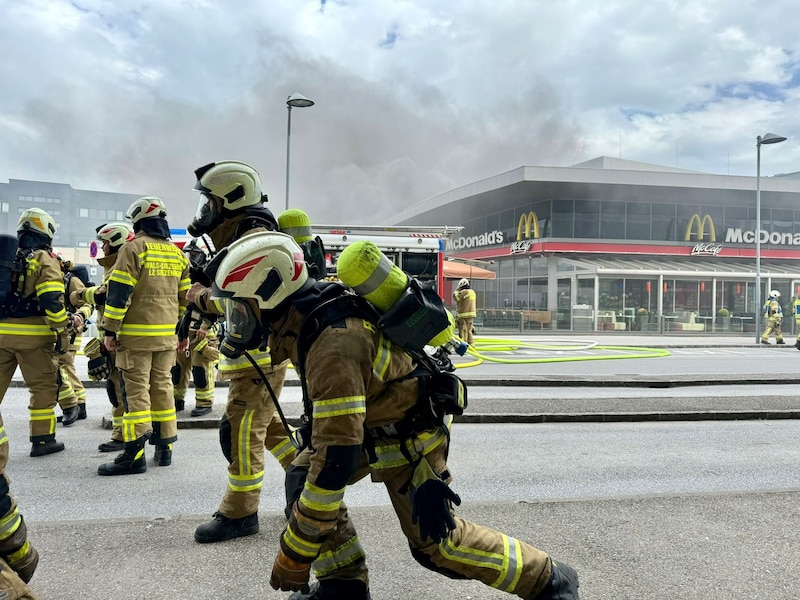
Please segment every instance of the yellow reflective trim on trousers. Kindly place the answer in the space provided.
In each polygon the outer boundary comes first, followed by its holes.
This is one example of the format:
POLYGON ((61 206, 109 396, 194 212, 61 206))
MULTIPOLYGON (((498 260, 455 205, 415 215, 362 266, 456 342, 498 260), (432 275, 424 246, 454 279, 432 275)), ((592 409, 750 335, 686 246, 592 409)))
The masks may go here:
MULTIPOLYGON (((378 461, 370 466, 374 469, 383 469, 392 468, 408 464, 408 460, 400 450, 400 443, 382 443, 378 439, 375 444, 375 453, 377 457, 378 461)), ((405 441, 406 446, 412 459, 416 460, 419 456, 428 454, 446 440, 446 434, 440 429, 430 432, 419 433, 415 439, 405 441)), ((447 426, 452 422, 452 416, 448 415, 447 426)))
POLYGON ((122 326, 119 332, 120 335, 124 335, 146 337, 160 337, 175 335, 175 323, 159 324, 140 324, 123 322, 122 326))
POLYGON ((53 335, 54 331, 44 324, 40 325, 36 324, 14 323, 4 321, 0 321, 0 334, 7 335, 41 336, 53 335))
POLYGON ((498 571, 498 577, 490 586, 508 592, 514 592, 522 574, 522 557, 521 546, 517 540, 502 534, 504 550, 502 554, 456 545, 448 538, 442 541, 439 546, 442 556, 454 562, 480 568, 490 569, 498 571))
POLYGON ((18 529, 21 523, 21 516, 17 507, 14 510, 3 517, 0 521, 0 541, 8 538, 18 529))
POLYGON ((13 563, 18 561, 25 557, 30 551, 31 545, 29 540, 26 540, 20 549, 8 555, 7 560, 8 562, 13 563))
POLYGON ((380 335, 378 349, 373 364, 373 372, 380 381, 385 381, 386 373, 389 367, 392 355, 390 348, 391 348, 391 343, 382 335, 380 335))
POLYGON ((53 408, 47 409, 30 409, 30 420, 47 420, 55 417, 55 412, 53 408))
POLYGON ((112 416, 112 426, 113 428, 117 428, 122 427, 123 421, 123 416, 112 416))
POLYGON ((149 410, 145 411, 127 412, 123 414, 123 421, 126 423, 141 423, 150 422, 151 418, 150 417, 151 414, 149 410))
POLYGON ((357 535, 356 535, 337 548, 320 554, 313 564, 313 570, 316 577, 323 577, 328 574, 341 569, 357 561, 365 558, 365 553, 357 535))
POLYGON ((457 318, 475 318, 476 316, 476 312, 474 311, 470 311, 472 312, 457 313, 457 318))
POLYGON ((313 403, 313 418, 319 419, 345 415, 350 414, 366 414, 366 401, 363 395, 357 396, 349 396, 324 400, 318 400, 313 403))
POLYGON ((246 492, 262 488, 264 477, 264 471, 261 472, 249 475, 237 475, 229 474, 228 479, 228 486, 231 491, 236 492, 246 492))
POLYGON ((283 541, 290 549, 298 555, 313 560, 319 555, 319 551, 321 547, 321 542, 317 543, 310 542, 298 536, 294 531, 291 524, 288 524, 283 535, 283 541))
POLYGON ((317 512, 337 512, 344 497, 345 487, 337 490, 328 490, 306 481, 302 492, 299 499, 299 504, 317 512))
POLYGON ((8 442, 8 439, 7 434, 4 427, 0 426, 0 445, 1 445, 8 442))
POLYGON ((288 438, 278 444, 268 449, 270 452, 279 462, 287 456, 292 453, 296 450, 291 442, 288 438))
POLYGON ((173 405, 173 407, 168 409, 155 411, 151 410, 150 413, 150 417, 151 421, 156 422, 164 422, 176 419, 176 410, 173 405))
POLYGON ((139 281, 129 273, 124 271, 114 269, 111 274, 108 281, 111 282, 115 282, 131 287, 135 287, 138 282, 139 281))
POLYGON ((251 469, 250 452, 251 446, 250 442, 252 430, 252 425, 255 413, 253 409, 244 411, 238 432, 237 433, 239 445, 239 475, 243 476, 251 473, 251 469))
POLYGON ((196 400, 207 400, 215 397, 215 392, 213 388, 205 390, 203 389, 199 390, 195 389, 195 396, 196 400))
POLYGON ((35 291, 38 297, 45 293, 50 292, 61 293, 65 293, 65 288, 63 282, 55 281, 48 281, 35 285, 35 291))

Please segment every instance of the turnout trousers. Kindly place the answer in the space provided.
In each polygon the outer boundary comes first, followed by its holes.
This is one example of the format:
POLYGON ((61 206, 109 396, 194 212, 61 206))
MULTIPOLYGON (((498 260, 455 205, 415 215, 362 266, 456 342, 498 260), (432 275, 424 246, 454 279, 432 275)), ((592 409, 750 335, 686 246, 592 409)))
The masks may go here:
POLYGON ((173 388, 170 371, 175 361, 175 350, 172 348, 167 350, 153 351, 126 349, 116 351, 116 367, 122 372, 123 390, 123 399, 125 406, 122 428, 123 442, 133 442, 151 433, 150 441, 152 445, 167 445, 177 440, 177 424, 173 393, 173 388))
MULTIPOLYGON (((263 486, 265 447, 286 471, 295 455, 295 450, 284 429, 268 391, 260 378, 240 377, 231 378, 225 415, 230 427, 220 429, 220 440, 224 451, 229 444, 228 487, 219 507, 219 512, 230 518, 241 518, 258 512, 261 490, 263 486), (227 435, 231 439, 222 439, 227 435)), ((276 396, 280 395, 286 375, 287 365, 283 364, 266 370, 268 381, 276 396)), ((278 489, 283 489, 283 481, 278 489)))
POLYGON ((473 329, 474 317, 457 317, 457 325, 459 333, 459 337, 465 342, 470 345, 473 345, 473 329))
MULTIPOLYGON (((532 599, 543 590, 550 580, 551 570, 549 556, 543 551, 493 529, 454 516, 456 527, 445 540, 438 544, 420 538, 418 526, 412 522, 412 505, 408 485, 414 469, 411 465, 386 469, 371 469, 372 481, 383 481, 413 557, 425 567, 449 576, 477 580, 489 586, 526 599, 532 599)), ((320 554, 312 566, 317 579, 359 579, 369 586, 365 555, 343 502, 340 509, 335 530, 323 543, 320 554)), ((447 443, 445 441, 425 456, 437 475, 448 471, 445 460, 447 443)), ((352 484, 364 475, 363 467, 351 480, 352 484)), ((303 459, 301 454, 295 464, 303 459)))
POLYGON ((204 357, 202 352, 194 351, 189 352, 190 356, 186 357, 186 352, 177 351, 175 364, 178 377, 173 377, 174 389, 174 399, 179 400, 184 400, 189 386, 190 376, 194 382, 195 392, 195 407, 209 407, 213 405, 215 389, 215 377, 214 368, 215 362, 204 357))
POLYGON ((53 351, 54 338, 49 336, 8 335, 0 334, 0 399, 4 396, 9 386, 17 367, 21 370, 23 378, 30 392, 29 406, 30 422, 30 440, 35 443, 54 439, 56 423, 55 407, 58 399, 58 381, 56 356, 53 351))
POLYGON ((121 372, 116 366, 116 353, 109 353, 108 357, 110 373, 105 383, 107 395, 112 406, 112 431, 111 440, 123 441, 122 427, 125 410, 124 391, 121 372))
POLYGON ((68 351, 63 355, 57 355, 58 363, 61 370, 61 382, 58 399, 58 402, 62 410, 76 406, 78 404, 85 404, 86 400, 86 392, 75 366, 75 360, 77 349, 73 344, 68 351))

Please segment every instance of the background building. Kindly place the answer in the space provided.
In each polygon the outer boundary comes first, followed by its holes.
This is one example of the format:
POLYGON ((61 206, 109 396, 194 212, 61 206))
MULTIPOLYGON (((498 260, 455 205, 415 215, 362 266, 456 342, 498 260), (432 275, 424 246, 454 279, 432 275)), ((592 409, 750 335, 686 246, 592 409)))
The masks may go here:
MULTIPOLYGON (((395 224, 464 226, 461 238, 454 238, 446 250, 449 257, 496 273, 496 279, 473 279, 483 318, 525 328, 542 326, 576 330, 589 329, 676 331, 754 330, 755 276, 756 178, 708 174, 606 157, 602 157, 570 167, 523 167, 449 191, 409 207, 394 218, 395 224)), ((761 178, 761 299, 772 289, 780 290, 789 321, 795 296, 800 296, 800 173, 761 178)))

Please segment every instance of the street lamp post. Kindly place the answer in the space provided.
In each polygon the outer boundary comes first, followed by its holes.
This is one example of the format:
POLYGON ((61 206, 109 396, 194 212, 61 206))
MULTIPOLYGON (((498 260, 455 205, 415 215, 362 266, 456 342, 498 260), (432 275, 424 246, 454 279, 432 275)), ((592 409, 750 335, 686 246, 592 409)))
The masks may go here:
POLYGON ((763 136, 757 136, 757 165, 756 188, 756 229, 755 233, 756 245, 756 264, 755 287, 755 313, 754 318, 756 338, 756 343, 759 343, 761 335, 761 324, 763 315, 763 311, 761 305, 761 242, 760 240, 761 224, 760 162, 761 144, 773 144, 785 141, 788 138, 770 133, 768 133, 763 136))
POLYGON ((313 101, 298 93, 295 93, 288 97, 286 102, 287 106, 287 139, 286 162, 285 200, 285 210, 288 210, 289 206, 290 156, 291 119, 292 108, 300 108, 309 107, 315 105, 313 101))

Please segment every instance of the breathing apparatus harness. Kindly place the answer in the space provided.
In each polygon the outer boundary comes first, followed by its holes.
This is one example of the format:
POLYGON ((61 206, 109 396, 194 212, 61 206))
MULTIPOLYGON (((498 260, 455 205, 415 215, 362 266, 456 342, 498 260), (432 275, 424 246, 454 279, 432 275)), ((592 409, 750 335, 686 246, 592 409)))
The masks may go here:
MULTIPOLYGON (((26 285, 28 259, 32 258, 35 247, 22 247, 16 236, 0 235, 0 318, 6 318, 10 317, 19 318, 44 315, 44 310, 39 306, 38 297, 34 294, 25 298, 24 293, 26 285)), ((44 249, 49 251, 49 247, 44 249)))

